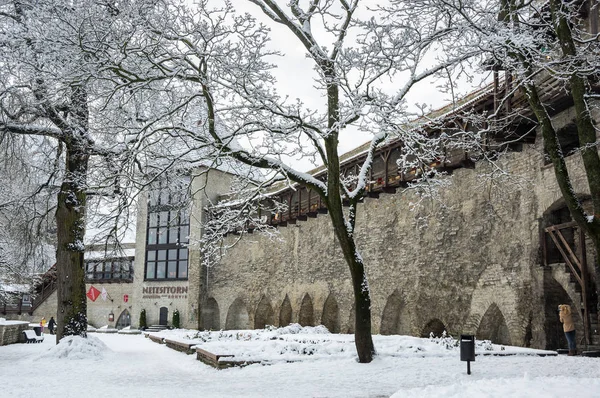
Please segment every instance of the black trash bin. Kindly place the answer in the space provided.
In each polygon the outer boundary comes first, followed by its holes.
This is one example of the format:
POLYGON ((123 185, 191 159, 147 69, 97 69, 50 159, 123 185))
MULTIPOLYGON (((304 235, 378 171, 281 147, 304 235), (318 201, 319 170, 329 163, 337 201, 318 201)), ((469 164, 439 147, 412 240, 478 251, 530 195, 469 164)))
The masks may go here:
POLYGON ((475 361, 475 335, 460 335, 460 357, 461 361, 467 361, 467 374, 471 375, 470 368, 470 361, 475 361))
POLYGON ((33 329, 34 330, 36 335, 39 336, 41 336, 41 326, 34 326, 33 329))

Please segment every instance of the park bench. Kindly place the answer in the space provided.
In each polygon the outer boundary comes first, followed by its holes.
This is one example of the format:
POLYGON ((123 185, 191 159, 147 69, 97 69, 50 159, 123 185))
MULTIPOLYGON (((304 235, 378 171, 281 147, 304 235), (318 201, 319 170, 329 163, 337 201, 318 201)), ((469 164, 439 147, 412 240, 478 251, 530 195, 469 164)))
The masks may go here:
POLYGON ((217 369, 223 369, 233 367, 241 367, 246 366, 251 364, 260 363, 260 361, 251 361, 241 360, 243 361, 234 360, 234 355, 230 354, 222 355, 218 355, 197 347, 196 350, 198 360, 204 363, 217 369))
POLYGON ((161 337, 154 335, 151 334, 147 337, 154 342, 161 344, 165 343, 164 342, 164 339, 161 337))
POLYGON ((43 336, 37 336, 35 332, 36 331, 29 329, 31 330, 27 330, 23 331, 24 336, 26 341, 26 343, 36 343, 41 342, 45 339, 44 338, 43 336))
POLYGON ((178 351, 183 352, 189 355, 194 353, 194 350, 192 350, 192 347, 196 345, 198 343, 192 342, 193 343, 188 342, 176 341, 178 340, 165 339, 164 342, 166 346, 170 348, 178 351))

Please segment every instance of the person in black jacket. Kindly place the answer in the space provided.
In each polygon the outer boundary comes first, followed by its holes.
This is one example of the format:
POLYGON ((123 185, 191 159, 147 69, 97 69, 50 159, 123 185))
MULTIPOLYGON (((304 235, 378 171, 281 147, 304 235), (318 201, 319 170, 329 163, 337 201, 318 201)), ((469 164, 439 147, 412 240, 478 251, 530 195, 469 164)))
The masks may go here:
POLYGON ((54 333, 54 329, 56 325, 56 323, 53 317, 51 317, 50 321, 48 323, 48 328, 50 332, 51 335, 55 334, 54 333))

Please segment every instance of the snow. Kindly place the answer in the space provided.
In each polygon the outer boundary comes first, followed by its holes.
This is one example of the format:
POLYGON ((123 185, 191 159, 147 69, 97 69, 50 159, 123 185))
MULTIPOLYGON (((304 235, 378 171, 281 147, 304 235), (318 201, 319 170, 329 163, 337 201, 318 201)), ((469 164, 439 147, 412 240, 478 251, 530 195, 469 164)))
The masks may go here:
MULTIPOLYGON (((41 344, 16 344, 0 347, 0 373, 3 377, 0 396, 15 397, 44 396, 49 391, 60 392, 60 397, 80 397, 89 391, 106 396, 122 396, 125 390, 128 397, 170 397, 175 390, 177 397, 482 397, 554 397, 575 396, 583 398, 600 396, 600 359, 562 356, 540 357, 535 350, 512 347, 491 346, 492 352, 531 354, 506 356, 478 356, 471 365, 472 375, 466 375, 466 363, 459 361, 459 352, 451 339, 425 339, 403 336, 373 336, 379 354, 371 364, 360 364, 356 362, 352 335, 330 334, 323 328, 304 329, 294 325, 288 328, 251 331, 203 332, 204 343, 234 350, 231 346, 243 347, 270 360, 271 365, 255 364, 240 368, 217 370, 197 361, 194 355, 185 355, 138 335, 105 334, 92 336, 86 340, 74 336, 56 346, 50 334, 41 344), (271 345, 291 348, 303 340, 306 347, 313 343, 321 353, 299 357, 290 362, 277 360, 281 355, 271 345)), ((197 333, 189 330, 175 330, 160 333, 166 337, 185 339, 197 333)), ((482 342, 478 348, 479 353, 489 351, 490 345, 482 342)))
POLYGON ((28 323, 23 321, 9 320, 4 319, 6 318, 1 318, 0 316, 0 325, 7 325, 5 326, 12 325, 26 324, 28 323))

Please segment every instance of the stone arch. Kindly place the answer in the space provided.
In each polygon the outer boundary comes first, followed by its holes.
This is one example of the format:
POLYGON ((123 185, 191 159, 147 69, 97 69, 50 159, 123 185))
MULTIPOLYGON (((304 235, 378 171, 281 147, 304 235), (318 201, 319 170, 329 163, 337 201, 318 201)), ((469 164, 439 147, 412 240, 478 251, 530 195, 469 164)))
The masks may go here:
POLYGON ((255 311, 254 324, 254 329, 262 329, 269 325, 274 325, 274 313, 273 309, 271 305, 265 296, 263 296, 260 301, 255 311))
MULTIPOLYGON (((559 318, 557 310, 559 304, 567 304, 571 306, 573 320, 575 324, 577 341, 580 342, 583 335, 583 321, 580 315, 581 314, 579 305, 571 297, 580 294, 575 292, 569 293, 559 281, 548 271, 544 276, 544 327, 545 349, 554 350, 560 348, 567 348, 567 342, 559 318)), ((555 267, 553 274, 558 274, 563 277, 567 281, 569 281, 568 274, 565 272, 563 267, 555 267)))
POLYGON ((126 308, 125 310, 123 310, 118 319, 116 323, 116 327, 117 329, 121 329, 127 327, 131 325, 131 317, 129 312, 126 308))
POLYGON ((225 329, 232 330, 247 329, 249 320, 248 312, 245 304, 243 300, 238 297, 230 306, 228 310, 226 321, 225 329))
POLYGON ((528 314, 520 309, 519 294, 505 275, 506 273, 499 264, 490 264, 479 278, 476 288, 471 297, 469 314, 462 328, 462 332, 470 334, 475 334, 477 338, 482 338, 476 333, 479 327, 485 314, 492 305, 496 305, 503 316, 508 330, 508 341, 514 344, 522 342, 525 337, 527 325, 529 321, 528 314))
POLYGON ((306 293, 303 298, 300 309, 299 315, 299 319, 298 323, 302 326, 314 326, 314 309, 312 299, 308 293, 306 293))
POLYGON ((421 337, 429 337, 432 332, 435 337, 440 337, 446 329, 446 328, 443 322, 437 318, 433 318, 424 326, 421 332, 421 337))
POLYGON ((220 312, 218 303, 214 297, 210 297, 207 301, 202 311, 202 324, 203 329, 208 330, 220 330, 220 312))
POLYGON ((492 303, 488 308, 481 320, 476 333, 476 338, 480 340, 491 340, 493 343, 507 345, 511 345, 510 334, 504 317, 497 304, 492 303))
POLYGON ((282 327, 289 325, 292 321, 292 309, 290 300, 287 294, 286 295, 281 306, 279 316, 279 326, 282 327))
POLYGON ((332 333, 340 333, 339 316, 339 309, 337 301, 332 293, 330 293, 326 300, 324 304, 321 323, 332 333))
POLYGON ((385 335, 399 334, 404 335, 411 335, 410 327, 406 305, 401 295, 397 289, 388 298, 382 313, 381 321, 380 334, 385 335))
POLYGON ((353 303, 350 310, 348 320, 347 329, 346 333, 349 334, 354 334, 355 332, 355 323, 356 319, 355 308, 355 304, 353 303))

